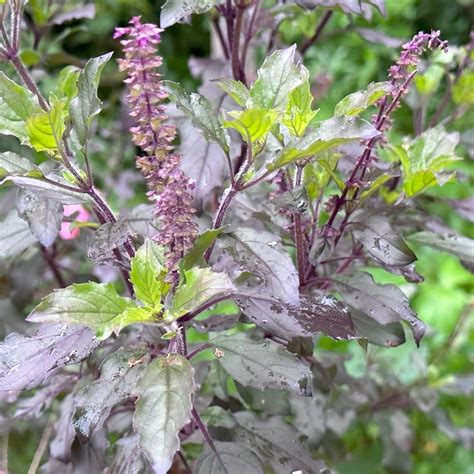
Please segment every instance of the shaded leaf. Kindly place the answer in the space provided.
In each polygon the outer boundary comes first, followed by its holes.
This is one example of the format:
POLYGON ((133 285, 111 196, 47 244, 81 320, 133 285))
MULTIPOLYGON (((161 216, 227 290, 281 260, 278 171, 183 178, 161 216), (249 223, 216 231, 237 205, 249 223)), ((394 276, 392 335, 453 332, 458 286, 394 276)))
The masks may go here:
POLYGON ((115 474, 128 474, 137 472, 145 472, 145 462, 143 454, 138 445, 138 435, 132 434, 133 435, 126 436, 119 439, 116 444, 117 447, 114 459, 112 460, 109 470, 115 474))
POLYGON ((164 29, 169 27, 176 23, 184 20, 189 16, 193 14, 201 14, 207 12, 212 8, 224 2, 224 0, 167 0, 161 9, 160 22, 160 26, 164 29))
POLYGON ((335 107, 335 115, 350 115, 348 116, 358 115, 372 105, 389 92, 392 87, 390 83, 386 82, 379 82, 377 83, 370 83, 366 90, 355 92, 343 98, 335 107))
POLYGON ((232 257, 241 272, 250 272, 258 277, 270 294, 275 295, 283 302, 291 304, 297 304, 299 300, 299 281, 296 269, 289 255, 283 248, 278 238, 266 231, 242 228, 230 234, 230 238, 222 239, 222 246, 232 257))
POLYGON ((263 390, 269 388, 274 388, 290 390, 298 394, 307 396, 311 394, 311 373, 308 367, 293 355, 287 351, 280 345, 270 340, 252 340, 247 333, 238 333, 230 336, 221 335, 211 339, 210 343, 224 353, 218 360, 227 372, 237 381, 244 386, 249 386, 263 390))
POLYGON ((46 198, 64 204, 70 204, 91 203, 93 202, 88 194, 74 191, 67 189, 49 182, 44 181, 38 178, 25 176, 7 176, 0 184, 10 181, 20 187, 33 193, 41 198, 46 198))
POLYGON ((305 442, 305 437, 296 431, 292 426, 288 424, 280 417, 271 417, 265 420, 258 419, 252 413, 240 412, 234 415, 238 425, 232 431, 233 440, 247 447, 253 451, 261 458, 265 465, 271 466, 275 474, 287 474, 298 470, 312 474, 319 474, 325 467, 324 463, 312 458, 305 442))
POLYGON ((355 221, 353 224, 355 238, 363 245, 366 250, 373 258, 387 265, 394 266, 404 266, 408 265, 416 260, 416 256, 407 245, 403 239, 403 237, 394 230, 389 222, 388 217, 380 214, 375 215, 365 212, 353 217, 355 221))
POLYGON ((197 462, 195 470, 195 474, 228 474, 232 473, 261 474, 264 470, 263 464, 253 451, 236 443, 222 442, 214 442, 218 455, 211 449, 207 446, 205 450, 197 462))
POLYGON ((91 331, 83 326, 62 324, 43 324, 30 336, 26 336, 16 333, 11 333, 0 345, 0 391, 29 389, 38 385, 57 369, 64 366, 78 363, 90 355, 97 346, 98 342, 91 331))
POLYGON ((345 14, 351 14, 362 15, 365 19, 370 19, 372 15, 370 7, 376 8, 384 16, 386 12, 384 0, 296 0, 298 4, 306 8, 313 8, 317 7, 334 8, 339 7, 345 14))
POLYGON ((233 293, 235 289, 228 276, 224 273, 218 273, 212 272, 210 268, 194 268, 185 271, 185 282, 179 285, 173 297, 171 304, 167 309, 167 314, 173 318, 177 318, 191 311, 195 310, 214 297, 229 295, 233 293))
POLYGON ((352 276, 348 277, 337 276, 333 278, 334 287, 340 292, 343 299, 346 303, 383 325, 385 325, 403 320, 409 323, 416 343, 418 344, 423 336, 426 328, 423 322, 418 319, 415 313, 411 310, 407 298, 399 288, 391 284, 381 285, 376 283, 370 274, 364 272, 360 272, 352 276))
POLYGON ((31 161, 12 152, 6 152, 4 153, 0 153, 0 179, 9 175, 23 176, 22 175, 36 176, 40 177, 42 174, 41 170, 34 164, 31 161))
POLYGON ((367 315, 365 313, 354 308, 351 308, 351 317, 358 336, 365 339, 369 342, 376 345, 388 347, 397 347, 405 342, 405 333, 402 325, 398 322, 394 322, 386 324, 381 324, 367 315))
POLYGON ((143 369, 142 363, 135 363, 143 356, 144 352, 131 352, 123 350, 119 350, 106 358, 100 368, 100 377, 96 380, 89 383, 74 396, 74 405, 73 426, 81 443, 87 442, 101 428, 116 404, 131 397, 138 377, 143 369))
POLYGON ((170 81, 165 81, 165 84, 176 103, 177 108, 185 113, 192 121, 194 125, 202 131, 207 140, 217 143, 225 152, 229 152, 229 140, 225 131, 222 127, 216 115, 213 110, 211 103, 204 97, 196 93, 189 93, 185 90, 177 83, 170 81))
POLYGON ((87 240, 87 257, 96 263, 101 264, 114 261, 113 250, 120 246, 127 241, 128 236, 131 232, 127 220, 118 220, 117 222, 111 223, 106 223, 102 225, 92 234, 88 235, 87 240))
POLYGON ((19 217, 17 211, 11 211, 7 216, 0 224, 0 258, 8 258, 16 256, 37 242, 37 240, 30 231, 28 223, 26 221, 19 217))
POLYGON ((309 158, 323 151, 351 141, 371 139, 379 134, 375 127, 368 122, 357 117, 343 116, 337 116, 330 119, 318 122, 311 128, 307 130, 306 134, 301 138, 293 140, 280 151, 276 156, 275 160, 266 167, 270 170, 275 170, 295 161, 305 158, 309 158))
POLYGON ((95 5, 89 3, 87 4, 81 4, 74 7, 66 10, 54 15, 50 22, 52 24, 56 25, 60 25, 66 22, 79 19, 94 19, 96 11, 95 9, 95 5))
POLYGON ((465 261, 474 262, 474 240, 457 234, 439 234, 429 231, 421 231, 423 232, 418 232, 407 237, 407 241, 420 245, 426 246, 455 255, 465 261))
POLYGON ((130 281, 132 282, 137 298, 154 308, 161 309, 161 300, 163 291, 168 288, 169 284, 164 281, 167 272, 164 263, 164 248, 147 238, 144 243, 137 251, 131 262, 130 281))
POLYGON ((295 337, 314 337, 319 331, 336 339, 350 339, 356 336, 350 314, 346 308, 332 296, 317 292, 310 295, 301 294, 300 303, 294 306, 283 303, 274 295, 257 287, 253 292, 240 292, 236 300, 243 312, 265 332, 289 340, 295 337))
POLYGON ((299 70, 295 64, 294 59, 296 48, 296 44, 291 47, 273 52, 264 62, 257 72, 257 79, 250 88, 250 96, 253 107, 265 109, 279 109, 284 107, 288 100, 289 93, 303 82, 299 70))
POLYGON ((66 288, 55 290, 41 300, 40 304, 35 307, 28 317, 27 321, 38 322, 57 322, 79 324, 85 325, 96 331, 97 337, 101 339, 107 338, 117 327, 121 328, 120 317, 125 310, 136 305, 130 299, 119 296, 112 284, 101 284, 93 282, 74 284, 66 288))
POLYGON ((101 108, 101 103, 97 95, 97 91, 99 84, 102 71, 105 65, 111 57, 113 53, 108 53, 101 56, 89 60, 79 75, 77 82, 78 95, 71 102, 69 108, 71 120, 75 131, 81 145, 85 145, 89 137, 89 130, 92 118, 100 112, 101 108))
POLYGON ((292 423, 298 431, 306 436, 309 443, 316 446, 321 442, 326 430, 326 416, 325 411, 326 399, 321 395, 317 393, 310 397, 301 397, 290 395, 289 402, 293 419, 292 423))
POLYGON ((213 243, 214 243, 218 236, 223 232, 223 227, 218 229, 209 229, 200 234, 193 243, 193 247, 189 251, 183 258, 180 263, 180 270, 187 270, 199 265, 204 265, 205 263, 203 256, 208 247, 213 243))
POLYGON ((41 111, 36 99, 32 93, 24 87, 11 80, 2 72, 0 72, 0 108, 2 112, 0 120, 0 134, 12 135, 25 142, 28 136, 25 125, 29 117, 41 111))
POLYGON ((195 181, 196 185, 193 191, 193 195, 199 200, 207 201, 212 190, 221 186, 228 171, 225 154, 221 148, 214 143, 207 141, 203 135, 196 127, 192 125, 191 120, 186 120, 179 128, 179 135, 181 139, 179 150, 183 157, 181 162, 181 166, 185 174, 195 181))
POLYGON ((139 444, 151 462, 155 473, 160 474, 166 474, 171 466, 174 455, 179 448, 180 444, 178 435, 180 431, 190 420, 192 406, 192 396, 195 390, 194 371, 189 362, 182 356, 175 354, 171 354, 166 357, 160 357, 156 359, 147 366, 137 384, 136 393, 139 397, 134 415, 133 426, 139 437, 139 444))
POLYGON ((21 190, 17 198, 17 206, 20 217, 28 223, 30 231, 38 240, 43 246, 48 247, 53 244, 58 234, 61 226, 63 210, 63 206, 60 202, 53 201, 47 198, 41 198, 27 190, 21 190))

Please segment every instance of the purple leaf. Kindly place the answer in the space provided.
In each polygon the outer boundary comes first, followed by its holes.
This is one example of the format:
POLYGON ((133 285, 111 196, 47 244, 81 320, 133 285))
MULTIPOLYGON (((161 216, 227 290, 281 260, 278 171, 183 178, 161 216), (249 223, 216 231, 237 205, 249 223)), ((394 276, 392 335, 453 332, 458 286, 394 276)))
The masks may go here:
POLYGON ((29 389, 38 385, 58 368, 77 363, 88 357, 99 344, 91 330, 82 326, 62 324, 45 324, 40 326, 32 336, 26 336, 16 333, 10 334, 0 345, 0 391, 29 389))

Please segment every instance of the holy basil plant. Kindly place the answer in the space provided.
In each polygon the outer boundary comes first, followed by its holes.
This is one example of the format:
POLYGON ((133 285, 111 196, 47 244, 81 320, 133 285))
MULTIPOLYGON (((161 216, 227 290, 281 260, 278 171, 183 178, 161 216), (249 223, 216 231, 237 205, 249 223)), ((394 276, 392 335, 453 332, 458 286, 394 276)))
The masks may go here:
MULTIPOLYGON (((419 33, 404 45, 387 78, 341 98, 330 117, 321 117, 304 53, 312 44, 274 48, 271 41, 267 57, 260 62, 268 30, 277 32, 282 14, 294 15, 324 7, 322 29, 332 13, 367 16, 373 8, 384 14, 384 1, 167 1, 161 10, 162 29, 195 15, 210 12, 219 46, 199 93, 161 77, 159 47, 165 31, 137 16, 115 31, 118 67, 126 89, 125 107, 138 167, 146 184, 149 204, 127 209, 124 200, 115 198, 110 206, 95 182, 93 165, 97 165, 96 118, 103 106, 97 92, 104 68, 113 69, 110 53, 89 60, 80 67, 68 66, 44 80, 45 65, 31 60, 43 32, 64 20, 94 16, 87 5, 74 9, 68 2, 3 2, 0 86, 0 132, 9 146, 0 155, 0 183, 7 194, 17 190, 16 202, 0 225, 0 258, 9 269, 30 264, 33 287, 16 297, 28 321, 9 333, 0 345, 0 386, 9 431, 18 421, 50 414, 41 450, 33 462, 43 472, 140 472, 253 473, 328 472, 335 462, 326 443, 341 435, 358 411, 375 405, 382 390, 373 379, 365 392, 345 360, 314 350, 321 336, 389 349, 405 343, 405 327, 419 346, 426 329, 399 286, 378 283, 376 268, 415 284, 424 280, 414 267, 420 245, 452 253, 468 265, 474 261, 473 243, 428 216, 422 194, 455 178, 451 164, 461 159, 456 152, 460 134, 446 129, 440 120, 401 141, 391 142, 392 117, 416 79, 422 53, 446 54, 447 46, 437 32, 419 33), (104 264, 113 276, 104 277, 104 264)), ((460 53, 458 81, 467 82, 468 61, 460 53)), ((104 149, 99 160, 102 175, 114 158, 104 149)))

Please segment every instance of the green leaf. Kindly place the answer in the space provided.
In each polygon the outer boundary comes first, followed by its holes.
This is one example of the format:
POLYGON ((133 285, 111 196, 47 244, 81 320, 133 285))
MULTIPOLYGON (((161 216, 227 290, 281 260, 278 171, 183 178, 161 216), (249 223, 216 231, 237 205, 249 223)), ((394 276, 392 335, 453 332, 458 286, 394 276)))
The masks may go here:
POLYGON ((143 357, 144 353, 139 351, 131 352, 121 349, 108 356, 101 365, 99 378, 89 383, 74 395, 75 409, 73 416, 73 425, 80 442, 84 444, 89 441, 94 434, 99 431, 109 416, 113 407, 117 404, 131 397, 135 388, 136 382, 143 369, 142 363, 135 363, 143 357))
POLYGON ((184 274, 184 271, 192 268, 196 266, 205 266, 204 254, 207 249, 210 245, 214 243, 218 236, 223 232, 224 228, 220 228, 218 229, 209 229, 204 232, 198 236, 194 242, 193 246, 189 252, 184 256, 180 263, 180 272, 184 274))
POLYGON ((416 195, 437 184, 441 186, 453 177, 453 174, 446 173, 446 168, 454 162, 462 159, 455 154, 455 149, 459 141, 459 135, 457 132, 447 133, 443 126, 439 125, 426 131, 407 145, 402 145, 387 147, 388 155, 391 160, 401 162, 403 173, 403 189, 408 198, 416 195))
POLYGON ((137 298, 156 309, 160 309, 162 295, 164 291, 170 285, 163 280, 167 273, 164 263, 164 248, 153 242, 151 239, 147 238, 142 246, 139 248, 131 262, 130 281, 132 282, 137 298))
POLYGON ((77 85, 81 70, 73 66, 67 66, 61 70, 56 87, 56 95, 60 98, 66 98, 66 106, 69 107, 71 101, 77 96, 78 92, 78 87, 77 85))
POLYGON ((220 78, 212 82, 216 83, 225 93, 226 93, 239 105, 245 108, 250 99, 250 95, 248 90, 246 86, 241 82, 233 79, 227 78, 220 78))
POLYGON ((207 140, 217 143, 226 153, 229 152, 229 139, 224 129, 221 125, 216 115, 213 110, 211 103, 204 97, 196 93, 189 93, 185 90, 177 83, 170 81, 164 81, 165 84, 176 103, 177 108, 183 111, 192 121, 194 125, 202 131, 207 140))
POLYGON ((265 138, 275 123, 278 116, 278 111, 252 108, 242 111, 232 111, 227 114, 235 119, 231 121, 225 121, 223 125, 228 128, 232 128, 238 131, 243 136, 244 140, 248 140, 252 143, 265 138))
POLYGON ((232 442, 214 442, 215 447, 218 454, 207 446, 205 450, 197 462, 195 470, 195 474, 228 474, 233 472, 237 473, 254 474, 260 474, 265 472, 263 464, 253 451, 247 448, 232 442))
POLYGON ((170 468, 175 454, 179 450, 180 444, 178 435, 181 429, 189 422, 193 405, 192 398, 196 388, 194 380, 194 370, 188 361, 182 356, 175 354, 171 354, 166 357, 160 357, 156 359, 147 366, 137 385, 136 394, 139 398, 136 404, 133 422, 134 430, 139 434, 139 444, 152 464, 153 471, 158 474, 166 474, 170 468))
POLYGON ((55 290, 41 301, 28 316, 27 320, 34 322, 47 322, 54 323, 61 322, 85 325, 96 331, 97 337, 101 339, 105 339, 120 326, 120 315, 127 309, 136 306, 130 299, 119 296, 112 284, 101 284, 93 282, 74 284, 66 288, 55 290))
POLYGON ((445 68, 439 64, 434 63, 429 66, 426 70, 421 73, 418 73, 414 78, 414 83, 416 87, 418 93, 422 96, 429 96, 433 94, 438 88, 445 73, 445 68))
POLYGON ((225 0, 167 0, 165 4, 162 6, 160 18, 160 26, 164 29, 169 27, 176 23, 186 19, 189 16, 193 14, 201 14, 206 12, 218 5, 224 3, 225 0))
POLYGON ((37 239, 32 235, 27 222, 19 217, 16 210, 10 212, 4 220, 0 224, 0 259, 10 258, 16 256, 37 242, 37 239))
POLYGON ((43 246, 48 247, 53 244, 59 232, 61 226, 63 211, 63 205, 59 202, 51 200, 47 198, 37 196, 29 191, 21 190, 17 197, 17 207, 19 214, 28 224, 31 232, 43 246))
POLYGON ((105 65, 111 57, 113 53, 108 53, 101 56, 89 60, 79 75, 77 82, 78 95, 71 102, 69 108, 71 118, 74 129, 81 145, 85 145, 89 137, 90 132, 89 128, 93 117, 99 113, 101 109, 101 103, 97 95, 97 91, 99 84, 102 71, 105 65))
POLYGON ((457 104, 461 104, 470 105, 474 104, 474 72, 469 70, 465 70, 462 74, 458 81, 453 85, 452 93, 453 101, 457 104))
POLYGON ((11 176, 24 176, 24 175, 40 177, 42 176, 41 170, 27 159, 16 154, 12 152, 6 152, 4 153, 0 153, 0 179, 10 175, 11 176))
POLYGON ((12 182, 21 188, 28 190, 40 197, 48 198, 55 201, 65 204, 94 203, 88 194, 63 188, 59 185, 65 183, 58 181, 61 184, 57 185, 49 181, 47 182, 39 178, 24 176, 7 176, 0 184, 10 181, 12 182))
POLYGON ((250 95, 253 107, 267 109, 283 109, 287 102, 291 91, 303 82, 300 72, 294 61, 296 44, 286 49, 276 51, 270 56, 266 58, 263 64, 257 73, 258 77, 250 89, 250 95))
POLYGON ((449 253, 458 257, 463 260, 470 262, 474 262, 474 240, 460 235, 452 234, 439 234, 428 231, 421 231, 407 237, 408 241, 419 245, 428 246, 441 251, 449 253))
POLYGON ((27 141, 28 136, 25 125, 28 118, 37 113, 42 112, 35 97, 29 90, 11 80, 2 72, 0 72, 0 109, 2 112, 0 118, 0 133, 2 134, 15 136, 23 142, 27 141))
POLYGON ((370 83, 366 90, 353 93, 343 98, 336 106, 334 112, 336 116, 345 115, 351 116, 358 115, 372 105, 389 92, 392 86, 387 82, 370 83))
POLYGON ((311 106, 313 99, 310 88, 309 79, 309 71, 301 65, 300 72, 303 82, 303 83, 292 90, 289 96, 289 100, 287 106, 282 122, 289 130, 292 135, 297 136, 302 136, 304 133, 307 127, 317 114, 317 111, 312 111, 311 106))
POLYGON ((26 122, 26 130, 28 135, 28 139, 32 146, 37 151, 50 151, 48 152, 57 151, 65 129, 65 103, 53 97, 51 109, 48 111, 44 111, 31 115, 26 122))
POLYGON ((273 162, 266 167, 270 170, 275 170, 298 160, 312 157, 321 152, 350 141, 373 138, 379 134, 375 127, 366 121, 357 117, 339 116, 327 120, 316 123, 313 128, 309 129, 303 137, 292 141, 284 147, 273 162))
POLYGON ((263 390, 270 388, 290 390, 298 394, 307 396, 311 394, 311 372, 308 367, 299 360, 295 355, 290 353, 282 346, 268 339, 264 340, 252 340, 247 333, 237 333, 230 336, 222 335, 212 338, 209 342, 224 354, 219 358, 219 362, 234 379, 244 386, 249 386, 263 390))
POLYGON ((185 271, 185 282, 179 285, 173 297, 170 307, 167 307, 165 319, 169 317, 175 319, 185 314, 198 308, 208 301, 215 297, 229 295, 235 291, 234 287, 228 276, 224 273, 218 273, 212 272, 210 268, 196 268, 185 271))

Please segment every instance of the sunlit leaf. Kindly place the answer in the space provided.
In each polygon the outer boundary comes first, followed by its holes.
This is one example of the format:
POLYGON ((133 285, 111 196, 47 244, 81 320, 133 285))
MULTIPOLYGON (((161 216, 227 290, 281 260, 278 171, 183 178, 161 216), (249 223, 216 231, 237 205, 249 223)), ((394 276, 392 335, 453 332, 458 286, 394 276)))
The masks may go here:
POLYGON ((33 310, 26 320, 34 322, 55 322, 79 324, 87 326, 96 331, 97 337, 101 339, 107 338, 120 325, 120 316, 126 309, 135 306, 131 300, 118 295, 112 284, 101 284, 93 282, 75 284, 63 289, 57 289, 44 298, 33 310))
POLYGON ((253 143, 261 139, 264 139, 273 126, 278 116, 277 112, 273 110, 252 108, 242 111, 233 111, 228 113, 229 116, 233 118, 233 120, 228 120, 223 123, 224 127, 236 129, 242 136, 244 140, 248 140, 253 143))
POLYGON ((245 85, 241 82, 233 79, 227 78, 219 78, 214 82, 225 92, 232 97, 235 102, 242 107, 246 106, 250 99, 250 95, 248 90, 245 85))
POLYGON ((146 304, 156 308, 161 307, 161 300, 163 291, 170 285, 164 281, 167 272, 164 263, 164 248, 155 243, 150 239, 146 239, 143 245, 139 248, 131 262, 130 279, 134 287, 135 293, 138 298, 146 304))
POLYGON ((35 97, 29 90, 11 80, 2 72, 0 72, 0 108, 2 111, 0 119, 0 134, 12 135, 18 138, 23 142, 27 141, 28 135, 25 125, 27 120, 33 115, 42 112, 35 97))
POLYGON ((343 98, 335 107, 335 115, 347 115, 349 116, 358 115, 372 105, 389 92, 392 85, 387 82, 370 83, 366 90, 353 93, 343 98))

